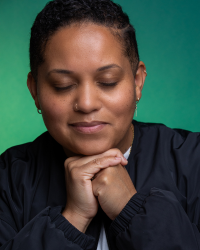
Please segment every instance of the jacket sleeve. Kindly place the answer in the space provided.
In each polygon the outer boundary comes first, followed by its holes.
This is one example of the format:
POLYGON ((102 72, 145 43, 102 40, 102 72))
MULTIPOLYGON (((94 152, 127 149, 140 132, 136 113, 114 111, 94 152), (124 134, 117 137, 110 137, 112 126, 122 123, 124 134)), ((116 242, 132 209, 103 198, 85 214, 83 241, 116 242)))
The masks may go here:
POLYGON ((19 231, 15 230, 17 229, 10 225, 13 224, 11 219, 6 221, 6 214, 5 216, 1 214, 0 225, 0 250, 14 250, 18 249, 23 250, 33 250, 38 249, 36 250, 67 249, 79 250, 84 249, 90 249, 93 244, 94 240, 93 238, 84 234, 79 231, 68 222, 61 214, 61 207, 47 207, 36 216, 19 231))
POLYGON ((163 250, 174 249, 186 250, 190 249, 195 250, 200 249, 200 234, 196 225, 190 221, 186 213, 172 192, 154 188, 152 188, 149 195, 145 195, 138 193, 134 195, 116 219, 111 223, 110 232, 114 240, 118 250, 126 249, 143 250, 163 250))
MULTIPOLYGON (((65 219, 61 214, 62 210, 62 206, 51 206, 45 208, 37 214, 31 219, 27 220, 27 214, 30 209, 25 209, 30 205, 27 201, 27 197, 31 198, 34 194, 31 193, 31 189, 25 192, 22 184, 24 179, 27 182, 31 182, 26 171, 21 171, 20 173, 20 166, 24 170, 28 169, 23 159, 17 168, 15 163, 11 164, 11 156, 7 154, 8 156, 6 161, 3 157, 0 157, 0 250, 50 250, 54 249, 67 250, 67 249, 72 250, 90 249, 94 244, 94 238, 83 233, 78 230, 65 219), (12 165, 13 171, 12 175, 9 173, 9 165, 12 165)), ((18 158, 17 161, 21 161, 18 158)))

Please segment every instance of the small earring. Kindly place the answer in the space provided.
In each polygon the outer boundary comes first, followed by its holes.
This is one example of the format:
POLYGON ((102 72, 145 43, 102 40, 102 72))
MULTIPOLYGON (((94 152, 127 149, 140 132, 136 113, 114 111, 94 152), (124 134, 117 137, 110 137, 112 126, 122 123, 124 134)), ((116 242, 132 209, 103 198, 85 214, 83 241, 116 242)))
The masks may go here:
POLYGON ((135 111, 135 115, 137 118, 137 105, 140 99, 138 96, 136 103, 135 111))
POLYGON ((42 114, 41 109, 40 111, 37 107, 37 112, 40 114, 42 114))
POLYGON ((145 69, 144 72, 146 75, 147 77, 147 71, 145 69))
POLYGON ((76 102, 74 109, 76 111, 78 111, 78 104, 76 102))

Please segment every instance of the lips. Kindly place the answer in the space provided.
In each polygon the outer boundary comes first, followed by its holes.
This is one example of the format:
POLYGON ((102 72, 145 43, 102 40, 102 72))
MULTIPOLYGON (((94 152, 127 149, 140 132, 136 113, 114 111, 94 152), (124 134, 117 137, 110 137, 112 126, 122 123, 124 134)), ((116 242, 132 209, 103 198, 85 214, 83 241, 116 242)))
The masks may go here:
POLYGON ((79 122, 70 124, 74 130, 75 130, 82 133, 89 134, 100 132, 107 124, 107 123, 99 121, 93 121, 91 122, 79 122))

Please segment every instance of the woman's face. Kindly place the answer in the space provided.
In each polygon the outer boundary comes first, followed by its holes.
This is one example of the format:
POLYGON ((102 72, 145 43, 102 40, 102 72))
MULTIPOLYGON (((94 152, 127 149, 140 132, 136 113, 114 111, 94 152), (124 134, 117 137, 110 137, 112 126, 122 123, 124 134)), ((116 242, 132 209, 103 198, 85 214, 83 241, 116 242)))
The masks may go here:
POLYGON ((144 72, 145 66, 141 61, 135 79, 128 58, 123 55, 121 44, 111 32, 108 28, 89 23, 62 28, 51 37, 47 44, 44 55, 44 63, 38 68, 38 79, 37 86, 30 73, 28 77, 28 86, 35 101, 37 107, 41 109, 43 118, 46 126, 48 130, 55 140, 61 144, 68 155, 78 154, 89 155, 99 154, 111 148, 119 148, 122 152, 128 149, 132 141, 132 131, 130 128, 131 122, 134 114, 136 98, 140 98, 145 76, 144 72))

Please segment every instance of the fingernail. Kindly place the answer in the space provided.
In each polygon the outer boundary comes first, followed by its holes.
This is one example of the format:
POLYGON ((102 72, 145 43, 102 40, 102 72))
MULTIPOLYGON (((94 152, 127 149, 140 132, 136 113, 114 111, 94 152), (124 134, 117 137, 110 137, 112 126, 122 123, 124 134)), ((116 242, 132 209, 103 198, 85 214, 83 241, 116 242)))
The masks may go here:
POLYGON ((115 157, 115 160, 119 161, 117 160, 122 160, 122 158, 120 157, 115 157))

